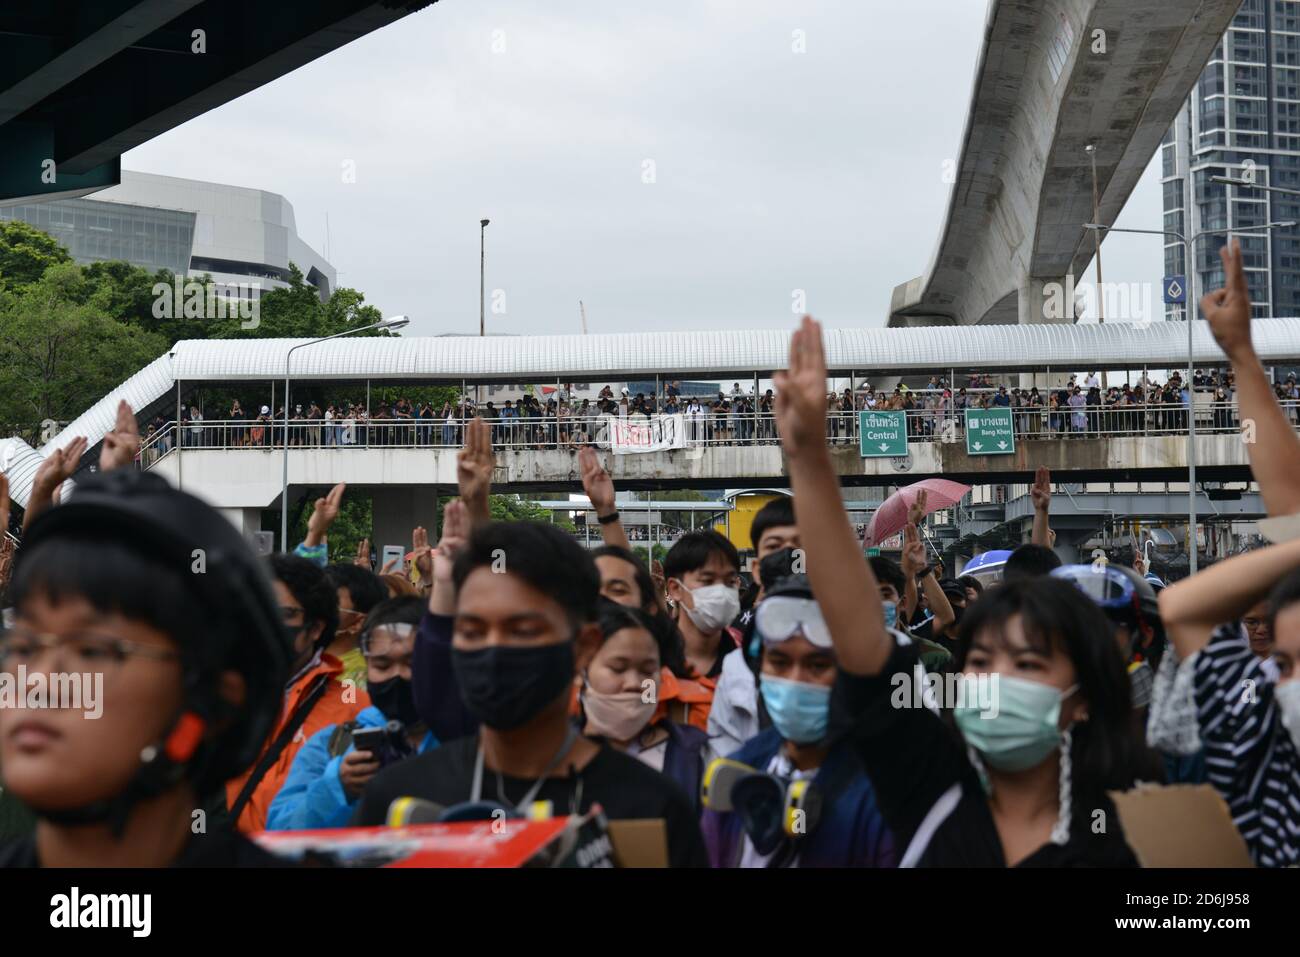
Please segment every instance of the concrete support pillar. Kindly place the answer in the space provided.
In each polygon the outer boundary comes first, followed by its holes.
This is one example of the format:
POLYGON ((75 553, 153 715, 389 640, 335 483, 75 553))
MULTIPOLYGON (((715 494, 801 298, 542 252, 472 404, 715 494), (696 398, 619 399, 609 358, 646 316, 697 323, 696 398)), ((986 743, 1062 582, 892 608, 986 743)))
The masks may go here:
POLYGON ((1020 288, 1018 306, 1018 324, 1073 323, 1076 319, 1075 305, 1076 293, 1076 279, 1072 276, 1051 279, 1026 278, 1020 288))
MULTIPOLYGON (((1056 279, 1025 278, 1019 293, 1018 310, 1018 324, 1074 323, 1076 315, 1075 308, 1076 286, 1074 277, 1069 276, 1056 279)), ((1024 389, 1037 388, 1042 392, 1064 381, 1065 373, 1048 375, 1046 370, 1039 373, 1026 373, 1019 376, 1019 388, 1024 389)))
POLYGON ((372 499, 372 520, 373 524, 371 540, 377 554, 382 555, 383 546, 400 545, 406 551, 410 550, 412 529, 419 525, 433 529, 435 516, 433 499, 426 487, 398 486, 375 487, 372 499))
POLYGON ((252 533, 261 530, 261 509, 255 508, 219 508, 218 511, 231 522, 246 537, 252 533))

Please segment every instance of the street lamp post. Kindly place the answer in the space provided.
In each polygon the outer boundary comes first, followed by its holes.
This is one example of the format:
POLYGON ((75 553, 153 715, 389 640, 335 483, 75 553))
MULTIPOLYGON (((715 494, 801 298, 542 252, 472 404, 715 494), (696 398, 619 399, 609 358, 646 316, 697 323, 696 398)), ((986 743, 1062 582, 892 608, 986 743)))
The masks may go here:
POLYGON ((481 233, 480 306, 480 336, 485 336, 485 231, 491 220, 485 218, 480 221, 481 233))
MULTIPOLYGON (((481 231, 480 236, 481 241, 480 270, 480 337, 485 336, 485 229, 491 223, 489 219, 485 218, 480 220, 481 231)), ((476 405, 481 402, 481 385, 476 385, 476 405)))
POLYGON ((288 483, 289 411, 290 401, 290 366, 292 354, 299 349, 327 341, 368 331, 380 329, 395 330, 405 326, 410 322, 406 316, 399 316, 391 319, 291 346, 286 355, 286 368, 285 375, 282 465, 281 526, 281 552, 288 553, 288 501, 287 497, 288 483))
POLYGON ((1188 434, 1187 454, 1189 477, 1188 504, 1189 526, 1188 534, 1189 574, 1196 574, 1198 566, 1195 534, 1197 519, 1195 496, 1196 492, 1195 417, 1193 323, 1196 318, 1196 264, 1193 259, 1193 252, 1196 242, 1207 235, 1221 234, 1244 235, 1261 234, 1276 229, 1297 226, 1295 221, 1268 224, 1250 229, 1221 229, 1203 230, 1189 238, 1174 230, 1153 230, 1118 228, 1093 223, 1085 224, 1083 228, 1098 231, 1153 235, 1177 238, 1183 246, 1188 286, 1188 306, 1186 310, 1188 330, 1188 434))

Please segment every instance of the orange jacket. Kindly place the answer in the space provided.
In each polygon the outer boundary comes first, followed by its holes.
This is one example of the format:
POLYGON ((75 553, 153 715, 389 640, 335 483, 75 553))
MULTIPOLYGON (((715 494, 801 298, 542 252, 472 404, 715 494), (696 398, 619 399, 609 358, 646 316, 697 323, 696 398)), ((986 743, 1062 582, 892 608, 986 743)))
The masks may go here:
MULTIPOLYGON (((329 675, 329 684, 289 743, 263 777, 245 806, 236 824, 239 831, 249 833, 264 830, 270 804, 283 785, 298 750, 312 735, 326 727, 354 719, 359 712, 371 704, 368 694, 358 688, 346 686, 339 680, 344 668, 342 661, 327 653, 322 653, 319 663, 299 677, 285 692, 283 709, 275 727, 267 738, 267 746, 277 738, 288 719, 319 675, 329 675)), ((252 772, 253 767, 227 783, 227 806, 233 805, 252 772)))
MULTIPOLYGON (((702 677, 678 678, 666 667, 661 669, 658 704, 649 724, 656 724, 666 717, 675 723, 691 725, 707 732, 708 715, 711 709, 717 682, 715 678, 702 677)), ((574 716, 580 715, 580 684, 576 683, 572 689, 568 712, 574 716)))
POLYGON ((666 716, 675 723, 690 725, 707 732, 708 718, 717 685, 717 678, 696 676, 680 678, 664 667, 661 674, 658 705, 652 720, 657 721, 666 716))

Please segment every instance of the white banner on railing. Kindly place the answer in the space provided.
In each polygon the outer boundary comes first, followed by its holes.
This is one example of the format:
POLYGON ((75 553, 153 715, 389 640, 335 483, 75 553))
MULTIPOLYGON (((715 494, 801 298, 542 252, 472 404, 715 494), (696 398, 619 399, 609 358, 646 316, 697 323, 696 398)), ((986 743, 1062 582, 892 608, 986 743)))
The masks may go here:
POLYGON ((683 448, 687 446, 687 432, 684 415, 679 413, 670 415, 636 416, 625 418, 607 417, 609 444, 614 454, 644 453, 683 448))

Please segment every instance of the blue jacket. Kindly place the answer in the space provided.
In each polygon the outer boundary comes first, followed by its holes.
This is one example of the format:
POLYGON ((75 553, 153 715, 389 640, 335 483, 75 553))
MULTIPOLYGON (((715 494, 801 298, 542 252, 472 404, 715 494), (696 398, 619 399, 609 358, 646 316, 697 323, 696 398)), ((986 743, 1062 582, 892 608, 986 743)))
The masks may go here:
MULTIPOLYGON (((339 775, 343 755, 329 756, 330 739, 338 725, 330 725, 320 730, 305 742, 295 757, 283 786, 271 803, 267 817, 266 830, 304 830, 347 826, 358 802, 348 797, 343 788, 339 775)), ((388 721, 379 709, 372 705, 359 712, 355 720, 358 727, 381 727, 388 721)), ((438 742, 430 731, 422 741, 418 750, 423 753, 437 746, 438 742)), ((354 750, 350 743, 346 753, 354 750)))
MULTIPOLYGON (((873 788, 865 773, 859 767, 850 773, 838 775, 840 783, 834 794, 828 795, 819 820, 809 835, 800 839, 803 843, 797 862, 797 867, 896 867, 898 852, 878 806, 873 788)), ((716 868, 738 867, 742 858, 745 835, 739 815, 706 810, 701 818, 701 827, 712 866, 716 868)), ((760 771, 765 770, 784 742, 779 733, 773 726, 753 737, 730 757, 760 771)), ((814 784, 823 787, 843 761, 859 764, 854 748, 842 742, 833 746, 814 779, 814 784)))

